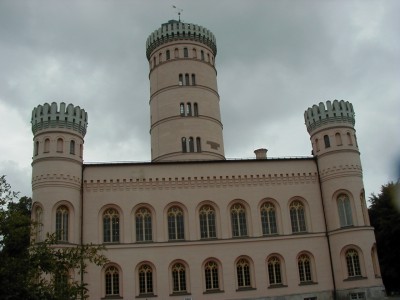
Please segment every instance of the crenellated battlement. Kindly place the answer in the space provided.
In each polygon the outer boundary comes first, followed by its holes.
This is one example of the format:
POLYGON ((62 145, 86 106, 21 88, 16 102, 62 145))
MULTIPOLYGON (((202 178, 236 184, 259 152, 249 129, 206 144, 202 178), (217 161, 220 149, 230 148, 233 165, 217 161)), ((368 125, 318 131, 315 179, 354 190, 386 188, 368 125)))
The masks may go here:
POLYGON ((348 123, 354 126, 355 122, 355 115, 352 104, 350 102, 342 100, 334 100, 333 102, 329 101, 326 102, 326 107, 323 102, 320 102, 319 105, 314 105, 306 110, 304 114, 305 123, 307 127, 307 130, 309 133, 316 128, 325 125, 329 123, 348 123))
POLYGON ((214 56, 216 56, 217 52, 216 39, 213 33, 204 27, 195 24, 183 23, 175 20, 171 20, 166 23, 162 24, 160 28, 151 33, 146 42, 146 56, 149 61, 152 51, 160 45, 177 39, 185 39, 197 41, 203 43, 212 49, 214 56))
POLYGON ((73 104, 68 104, 68 106, 63 102, 60 103, 59 108, 57 103, 54 102, 50 104, 46 103, 43 105, 39 105, 33 109, 31 121, 33 134, 41 130, 51 128, 64 128, 73 130, 79 133, 83 136, 85 136, 88 123, 88 116, 84 109, 82 109, 78 106, 74 106, 73 104))

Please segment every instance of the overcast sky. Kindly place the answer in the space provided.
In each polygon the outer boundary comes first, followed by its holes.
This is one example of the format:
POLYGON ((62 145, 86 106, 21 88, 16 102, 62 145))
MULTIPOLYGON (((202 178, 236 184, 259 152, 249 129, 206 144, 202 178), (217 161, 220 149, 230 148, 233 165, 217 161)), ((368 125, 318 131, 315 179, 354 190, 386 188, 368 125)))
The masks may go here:
POLYGON ((84 162, 150 161, 148 62, 145 55, 145 43, 148 35, 166 21, 178 18, 172 4, 183 9, 182 18, 184 22, 201 25, 211 30, 216 35, 218 52, 216 59, 226 158, 254 158, 254 150, 261 147, 267 148, 269 157, 310 156, 311 146, 302 115, 307 108, 322 101, 338 99, 353 103, 356 115, 356 127, 364 174, 364 182, 367 196, 379 193, 380 186, 399 177, 400 153, 400 1, 303 0, 289 1, 214 0, 191 1, 169 0, 149 1, 70 1, 0 0, 0 175, 4 173, 15 191, 20 191, 21 195, 31 195, 32 135, 30 125, 31 110, 39 104, 64 101, 84 108, 89 114, 89 124, 85 142, 84 162))

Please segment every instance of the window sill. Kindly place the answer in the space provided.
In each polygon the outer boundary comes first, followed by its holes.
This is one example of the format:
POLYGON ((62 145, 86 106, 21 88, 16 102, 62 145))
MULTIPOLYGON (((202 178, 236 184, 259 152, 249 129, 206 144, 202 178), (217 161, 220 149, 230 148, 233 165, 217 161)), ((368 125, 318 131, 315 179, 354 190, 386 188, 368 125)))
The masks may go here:
POLYGON ((238 292, 245 291, 256 290, 256 288, 250 287, 241 287, 235 290, 238 292))
POLYGON ((124 298, 119 295, 108 295, 110 296, 106 296, 100 299, 122 299, 124 298))
POLYGON ((367 277, 359 276, 352 276, 354 277, 349 277, 343 280, 346 281, 354 281, 367 279, 367 277))
POLYGON ((268 289, 283 288, 288 287, 287 285, 281 284, 271 284, 268 288, 268 289))
POLYGON ((202 293, 204 294, 209 294, 220 293, 224 293, 224 290, 216 289, 210 289, 212 290, 208 290, 204 292, 202 293))
POLYGON ((300 286, 315 285, 319 283, 317 282, 310 281, 306 282, 303 282, 299 283, 299 287, 300 286))
POLYGON ((137 296, 135 297, 138 298, 151 298, 156 297, 158 296, 152 293, 147 293, 145 294, 140 294, 137 296))
POLYGON ((181 291, 183 292, 174 292, 168 296, 179 296, 190 295, 192 294, 186 291, 181 291))

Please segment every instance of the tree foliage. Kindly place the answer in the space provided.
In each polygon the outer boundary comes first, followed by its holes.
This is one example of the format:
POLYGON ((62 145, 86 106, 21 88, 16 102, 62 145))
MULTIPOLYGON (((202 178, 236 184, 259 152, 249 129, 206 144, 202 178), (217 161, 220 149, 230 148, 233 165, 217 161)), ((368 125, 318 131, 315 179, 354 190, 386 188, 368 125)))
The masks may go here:
POLYGON ((55 234, 47 234, 46 239, 37 244, 31 236, 35 229, 36 224, 31 219, 32 199, 25 197, 20 198, 18 202, 14 202, 17 195, 6 181, 5 176, 0 176, 0 291, 1 299, 11 300, 16 299, 38 300, 71 299, 81 299, 88 298, 88 289, 83 277, 88 264, 103 265, 109 260, 102 254, 103 247, 90 244, 86 245, 58 244, 55 234))
POLYGON ((371 205, 369 209, 369 214, 371 222, 371 225, 375 227, 375 233, 378 251, 378 255, 381 267, 382 279, 386 289, 389 293, 400 291, 399 285, 400 279, 400 261, 398 256, 400 252, 400 244, 398 240, 400 236, 400 203, 399 198, 400 186, 400 182, 395 183, 391 182, 381 187, 381 193, 377 196, 372 194, 370 198, 371 205))

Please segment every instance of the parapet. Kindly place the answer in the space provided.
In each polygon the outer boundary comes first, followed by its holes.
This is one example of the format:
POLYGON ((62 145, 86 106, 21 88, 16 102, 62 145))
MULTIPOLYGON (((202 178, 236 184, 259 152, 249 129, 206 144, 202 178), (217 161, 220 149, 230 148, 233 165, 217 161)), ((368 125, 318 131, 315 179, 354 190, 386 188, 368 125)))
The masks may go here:
POLYGON ((146 54, 148 61, 150 58, 150 56, 153 50, 162 44, 175 40, 184 39, 197 41, 202 43, 210 47, 213 52, 213 55, 216 56, 217 52, 216 39, 213 33, 207 29, 201 26, 193 24, 179 22, 175 20, 171 20, 166 23, 162 24, 160 28, 151 33, 146 42, 146 54))
POLYGON ((88 116, 84 109, 82 109, 78 106, 74 106, 73 104, 68 104, 68 106, 62 101, 58 109, 58 104, 54 102, 50 104, 46 103, 43 105, 39 105, 33 109, 31 121, 33 134, 41 130, 51 128, 62 128, 69 129, 75 131, 79 133, 84 137, 86 133, 88 121, 88 116))
POLYGON ((307 127, 307 130, 309 133, 316 128, 330 123, 346 123, 351 124, 353 127, 355 123, 355 115, 352 104, 350 102, 342 100, 341 101, 335 100, 333 102, 329 101, 326 102, 326 107, 323 102, 320 102, 319 105, 314 105, 306 110, 304 114, 305 123, 307 127))

